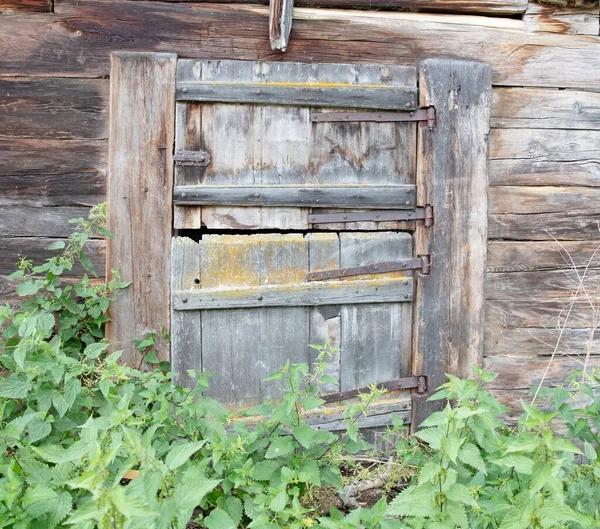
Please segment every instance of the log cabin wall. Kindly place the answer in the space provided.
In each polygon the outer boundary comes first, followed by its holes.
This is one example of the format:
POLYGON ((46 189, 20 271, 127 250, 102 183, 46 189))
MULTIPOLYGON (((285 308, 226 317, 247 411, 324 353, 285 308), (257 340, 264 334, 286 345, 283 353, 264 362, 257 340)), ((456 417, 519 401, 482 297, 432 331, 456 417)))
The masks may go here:
MULTIPOLYGON (((546 382, 557 381, 578 364, 576 357, 561 354, 569 347, 584 354, 595 318, 585 303, 576 304, 562 334, 564 344, 547 371, 557 334, 556 327, 584 269, 589 287, 598 278, 600 233, 600 48, 598 3, 594 1, 549 0, 544 4, 517 0, 297 0, 290 45, 285 55, 269 49, 267 0, 234 1, 230 3, 104 0, 0 0, 0 298, 14 300, 12 286, 6 276, 14 270, 17 255, 43 259, 48 242, 68 236, 68 219, 84 215, 90 206, 105 201, 110 53, 115 50, 172 52, 191 58, 402 64, 418 65, 425 58, 452 58, 484 61, 492 65, 494 87, 491 129, 485 363, 491 370, 501 372, 493 389, 508 403, 515 402, 546 373, 546 382)), ((104 270, 105 244, 99 240, 91 244, 97 270, 104 270)), ((593 347, 591 361, 599 364, 600 356, 593 347)))

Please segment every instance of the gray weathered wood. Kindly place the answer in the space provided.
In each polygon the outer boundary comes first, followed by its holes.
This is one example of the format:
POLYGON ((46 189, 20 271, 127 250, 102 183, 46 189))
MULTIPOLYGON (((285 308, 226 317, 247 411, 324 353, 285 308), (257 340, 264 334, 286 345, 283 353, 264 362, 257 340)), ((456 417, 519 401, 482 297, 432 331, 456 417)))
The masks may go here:
POLYGON ((368 185, 357 186, 340 184, 335 186, 319 185, 315 186, 297 185, 237 185, 229 186, 223 185, 177 186, 174 190, 174 203, 178 205, 225 205, 248 206, 276 206, 354 208, 358 207, 409 209, 415 208, 416 189, 414 185, 396 185, 392 186, 368 185))
POLYGON ((270 0, 269 29, 269 37, 272 50, 279 50, 283 52, 287 50, 290 33, 291 31, 294 0, 270 0))
POLYGON ((30 237, 34 235, 55 238, 67 238, 73 231, 74 226, 67 221, 76 218, 87 217, 90 208, 84 207, 52 207, 2 206, 0 210, 0 237, 30 237))
POLYGON ((589 3, 589 7, 582 8, 567 6, 548 5, 542 0, 542 4, 532 1, 528 3, 527 10, 523 18, 526 29, 530 32, 541 32, 556 33, 578 35, 591 35, 598 36, 599 32, 599 9, 597 3, 589 3))
MULTIPOLYGON (((263 381, 267 376, 284 365, 288 359, 291 363, 308 362, 308 309, 304 307, 269 307, 265 308, 212 310, 202 313, 202 366, 215 375, 209 394, 232 408, 243 407, 261 402, 266 395, 278 395, 278 383, 270 383, 263 381)), ((301 279, 308 268, 308 241, 300 234, 269 234, 265 235, 205 236, 202 241, 202 265, 201 288, 225 288, 294 283, 301 279)))
MULTIPOLYGON (((418 277, 415 301, 415 319, 413 374, 427 374, 431 392, 444 381, 444 372, 464 377, 470 375, 469 364, 481 364, 483 351, 484 295, 484 279, 487 231, 487 198, 488 148, 487 143, 491 102, 491 68, 486 64, 445 60, 427 60, 421 66, 420 105, 436 107, 435 129, 420 128, 417 175, 418 192, 422 202, 433 206, 435 219, 433 230, 418 225, 416 235, 416 255, 431 255, 431 275, 418 277)), ((428 403, 418 396, 413 403, 413 425, 417 426, 430 412, 439 409, 440 403, 428 403)))
MULTIPOLYGON (((532 213, 489 213, 489 239, 515 240, 594 240, 598 238, 600 221, 600 212, 596 211, 594 202, 589 200, 587 209, 578 209, 571 211, 565 209, 561 211, 532 213)), ((511 189, 507 187, 500 188, 496 187, 489 190, 511 189)), ((532 196, 532 200, 537 200, 532 196)))
MULTIPOLYGON (((345 305, 341 309, 341 391, 362 387, 373 383, 384 382, 410 374, 411 352, 412 307, 408 304, 391 303, 387 304, 345 305)), ((363 266, 383 261, 398 260, 412 256, 412 239, 409 233, 401 233, 384 232, 380 233, 340 233, 340 263, 341 267, 363 266)), ((401 282, 408 281, 412 292, 411 271, 393 273, 401 282)), ((341 284, 348 282, 342 279, 341 284)))
POLYGON ((250 287, 202 289, 198 291, 176 291, 173 298, 174 310, 182 311, 191 310, 207 310, 261 307, 318 306, 336 304, 346 304, 383 303, 412 301, 413 279, 406 278, 402 279, 384 279, 348 281, 346 285, 331 281, 250 287))
POLYGON ((135 365, 140 364, 142 355, 131 343, 131 339, 140 338, 149 333, 155 333, 158 339, 156 353, 161 360, 169 360, 169 346, 163 341, 161 330, 170 328, 170 263, 173 171, 172 148, 174 137, 176 56, 172 54, 156 54, 119 52, 112 55, 110 132, 109 143, 109 229, 115 237, 107 245, 107 276, 112 277, 112 270, 118 270, 123 280, 132 281, 132 285, 113 301, 110 310, 112 320, 107 329, 107 336, 115 349, 123 350, 122 362, 135 365))
POLYGON ((412 87, 390 87, 383 85, 376 87, 368 87, 356 85, 340 86, 297 85, 289 84, 284 86, 267 83, 251 83, 181 82, 177 84, 177 101, 186 101, 215 102, 228 103, 246 103, 280 105, 323 107, 342 107, 399 110, 417 110, 417 90, 412 87))
MULTIPOLYGON (((171 347, 173 352, 171 362, 172 370, 178 374, 177 383, 186 386, 191 386, 193 381, 185 371, 190 370, 202 371, 202 311, 177 311, 171 302, 171 347)), ((201 248, 200 244, 188 238, 175 236, 172 240, 171 259, 171 292, 198 288, 201 283, 201 277, 200 256, 201 248)))

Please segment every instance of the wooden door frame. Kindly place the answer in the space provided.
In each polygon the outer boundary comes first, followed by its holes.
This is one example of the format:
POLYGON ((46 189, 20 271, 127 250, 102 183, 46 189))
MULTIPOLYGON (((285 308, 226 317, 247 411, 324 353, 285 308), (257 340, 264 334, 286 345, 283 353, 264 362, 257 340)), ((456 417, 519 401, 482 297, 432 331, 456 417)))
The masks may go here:
MULTIPOLYGON (((417 206, 432 205, 434 212, 434 227, 418 226, 415 233, 415 255, 430 255, 431 274, 417 279, 413 324, 413 375, 427 375, 429 393, 444 381, 444 373, 468 377, 470 364, 482 365, 484 318, 484 292, 487 232, 488 144, 491 97, 491 66, 476 62, 434 59, 421 62, 419 88, 420 107, 435 107, 436 120, 433 128, 419 127, 417 151, 417 206)), ((107 278, 113 277, 112 269, 119 270, 123 279, 133 281, 131 286, 115 299, 111 307, 112 322, 107 326, 107 335, 115 349, 123 349, 122 362, 135 366, 142 365, 142 356, 130 341, 152 332, 160 339, 163 329, 170 329, 170 271, 173 206, 173 148, 174 140, 177 55, 170 54, 117 52, 112 54, 111 67, 109 162, 109 228, 115 237, 107 245, 107 278)), ((411 423, 416 426, 430 413, 439 408, 439 402, 427 402, 426 396, 415 395, 411 423)), ((169 343, 159 339, 158 355, 161 360, 169 360, 169 343)))

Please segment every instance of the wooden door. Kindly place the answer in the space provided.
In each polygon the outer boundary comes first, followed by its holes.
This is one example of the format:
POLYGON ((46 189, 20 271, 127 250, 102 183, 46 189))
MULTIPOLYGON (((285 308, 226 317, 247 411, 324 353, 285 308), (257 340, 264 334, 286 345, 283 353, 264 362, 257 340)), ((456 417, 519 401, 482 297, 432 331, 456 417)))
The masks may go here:
MULTIPOLYGON (((167 152, 166 169, 171 171, 173 236, 167 257, 171 274, 171 361, 176 372, 202 368, 214 373, 210 394, 234 409, 254 404, 279 390, 264 379, 287 361, 313 363, 316 353, 309 345, 329 343, 340 350, 328 360, 328 372, 338 382, 322 389, 338 401, 374 382, 394 388, 364 426, 389 425, 392 411, 408 422, 419 420, 432 409, 419 395, 441 383, 448 366, 455 372, 480 356, 483 278, 486 227, 485 208, 487 129, 489 118, 489 68, 478 64, 435 60, 420 68, 393 66, 178 60, 173 103, 175 107, 173 158, 167 152)), ((335 414, 320 419, 324 427, 335 429, 342 426, 335 414)), ((135 56, 117 56, 117 63, 135 61, 135 56)), ((123 168, 114 166, 110 181, 120 186, 114 175, 123 168)), ((151 54, 138 57, 150 69, 151 54)))

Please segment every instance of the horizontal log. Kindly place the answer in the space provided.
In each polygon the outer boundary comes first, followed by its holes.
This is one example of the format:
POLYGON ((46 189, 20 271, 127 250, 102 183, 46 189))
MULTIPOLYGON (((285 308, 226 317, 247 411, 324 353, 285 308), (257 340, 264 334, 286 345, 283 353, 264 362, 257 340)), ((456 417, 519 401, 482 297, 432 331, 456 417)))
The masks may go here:
POLYGON ((55 140, 21 139, 0 139, 0 205, 41 206, 51 206, 94 205, 105 200, 106 182, 106 157, 107 145, 105 140, 55 140))
MULTIPOLYGON (((354 62, 416 65, 425 57, 455 58, 485 61, 493 66, 495 84, 513 86, 534 86, 583 88, 600 84, 600 41, 590 36, 580 36, 527 33, 521 21, 484 17, 326 10, 299 8, 295 10, 293 35, 284 60, 310 62, 354 62)), ((282 60, 282 56, 270 49, 268 38, 268 9, 264 6, 217 4, 188 4, 144 1, 128 2, 97 0, 63 0, 56 5, 56 14, 52 16, 41 14, 35 19, 17 14, 10 15, 10 22, 0 27, 0 53, 3 58, 3 75, 7 76, 26 72, 30 75, 58 75, 101 76, 109 74, 109 52, 117 47, 126 50, 168 51, 192 58, 261 60, 282 60), (18 46, 13 35, 19 35, 18 46)))
POLYGON ((492 300, 516 300, 520 299, 539 300, 569 300, 579 289, 584 288, 589 295, 593 295, 600 287, 600 269, 588 269, 587 271, 581 270, 552 270, 521 272, 495 273, 487 273, 486 278, 486 298, 492 300), (581 281, 582 287, 578 288, 581 281))
POLYGON ((586 217, 600 213, 600 189, 592 187, 535 186, 499 186, 490 188, 488 194, 490 213, 494 215, 503 214, 537 215, 546 213, 579 214, 586 217))
MULTIPOLYGON (((507 390, 529 389, 542 383, 546 386, 564 384, 568 376, 575 371, 582 369, 582 363, 577 359, 570 359, 562 357, 557 357, 551 360, 544 358, 531 358, 526 360, 521 357, 494 356, 484 359, 484 367, 490 371, 500 375, 487 386, 491 389, 507 390)), ((590 360, 587 368, 600 367, 600 357, 594 356, 590 360)))
MULTIPOLYGON (((31 237, 18 237, 16 238, 1 239, 0 244, 0 275, 8 275, 16 270, 18 261, 23 257, 33 261, 34 265, 42 264, 47 259, 58 254, 60 251, 47 249, 51 244, 64 239, 55 239, 31 237)), ((91 261, 98 276, 104 276, 105 258, 105 241, 98 240, 94 240, 89 242, 87 254, 91 261)), ((81 276, 85 273, 90 274, 90 272, 85 270, 78 262, 72 270, 65 271, 64 275, 68 277, 81 276)))
POLYGON ((237 308, 315 306, 343 304, 387 303, 411 301, 413 296, 413 283, 411 277, 401 279, 375 279, 277 285, 254 287, 201 289, 196 291, 185 291, 175 292, 173 296, 173 310, 204 310, 237 308))
MULTIPOLYGON (((318 7, 349 9, 356 8, 361 9, 395 9, 411 11, 459 13, 466 13, 471 14, 475 13, 488 14, 519 14, 525 12, 527 5, 526 0, 295 0, 293 4, 297 7, 318 7)), ((269 0, 229 0, 233 4, 247 4, 268 5, 269 0)), ((162 0, 170 2, 217 3, 223 3, 224 0, 162 0)))
POLYGON ((590 35, 598 36, 599 31, 599 11, 597 2, 593 7, 584 9, 568 7, 560 7, 540 4, 532 1, 528 5, 526 12, 523 18, 527 30, 531 32, 543 32, 567 34, 590 35))
POLYGON ((364 208, 387 208, 410 209, 415 208, 416 186, 412 185, 379 186, 375 185, 327 185, 305 186, 283 185, 219 185, 215 186, 200 185, 196 186, 176 186, 173 193, 175 205, 193 205, 282 206, 305 207, 364 208))
POLYGON ((488 243, 487 266, 487 272, 518 272, 580 268, 600 268, 600 240, 593 241, 565 241, 560 243, 555 241, 525 242, 492 241, 488 243))
POLYGON ((520 186, 524 185, 543 186, 598 186, 600 182, 600 158, 596 158, 570 161, 558 161, 532 158, 519 159, 504 159, 490 160, 489 177, 490 186, 520 186))
MULTIPOLYGON (((600 213, 592 211, 588 212, 579 210, 573 212, 567 210, 551 213, 539 213, 523 214, 503 213, 497 214, 491 213, 488 217, 488 239, 521 240, 593 240, 598 239, 600 232, 600 213)), ((491 189, 508 189, 496 187, 491 189)))
POLYGON ((17 11, 40 12, 51 12, 53 0, 0 0, 0 11, 7 11, 12 10, 17 11))
POLYGON ((600 130, 600 92, 573 90, 546 89, 540 88, 498 87, 492 93, 492 107, 491 124, 493 128, 572 129, 600 130))
MULTIPOLYGON (((553 329, 559 326, 570 329, 590 328, 595 325, 594 321, 595 317, 593 307, 582 297, 572 305, 570 299, 564 299, 556 301, 523 299, 509 300, 487 300, 485 313, 486 317, 485 327, 497 335, 501 334, 504 329, 548 328, 553 329)), ((515 347, 519 346, 515 343, 515 347)))
POLYGON ((301 84, 257 83, 193 82, 177 82, 176 98, 180 101, 271 104, 276 105, 295 105, 317 107, 337 107, 403 110, 414 110, 418 108, 417 89, 413 87, 366 86, 356 85, 334 86, 324 86, 301 84))
MULTIPOLYGON (((2 123, 0 130, 0 137, 10 137, 44 139, 95 139, 107 137, 108 97, 109 80, 98 79, 18 78, 12 79, 0 78, 0 119, 2 123)), ((25 69, 20 75, 28 73, 25 69)))
POLYGON ((40 237, 63 238, 67 237, 72 233, 74 225, 68 223, 71 218, 86 218, 89 212, 89 208, 83 207, 41 207, 7 206, 0 208, 0 237, 40 237))

